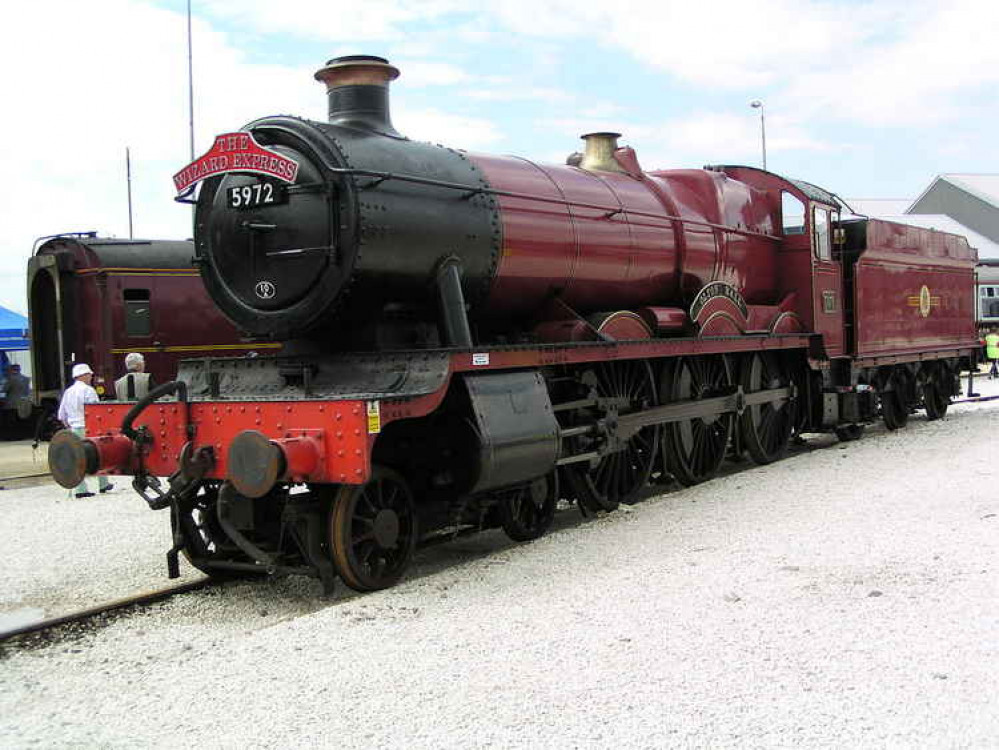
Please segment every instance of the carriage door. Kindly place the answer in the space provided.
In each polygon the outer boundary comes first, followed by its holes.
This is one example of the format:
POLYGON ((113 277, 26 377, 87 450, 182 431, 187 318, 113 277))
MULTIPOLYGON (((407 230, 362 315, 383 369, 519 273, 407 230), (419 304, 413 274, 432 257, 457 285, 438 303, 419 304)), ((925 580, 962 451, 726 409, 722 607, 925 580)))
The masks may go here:
POLYGON ((844 307, 841 262, 833 257, 832 226, 834 214, 830 207, 820 204, 812 204, 812 262, 813 316, 815 333, 822 334, 827 356, 832 357, 844 355, 844 307))

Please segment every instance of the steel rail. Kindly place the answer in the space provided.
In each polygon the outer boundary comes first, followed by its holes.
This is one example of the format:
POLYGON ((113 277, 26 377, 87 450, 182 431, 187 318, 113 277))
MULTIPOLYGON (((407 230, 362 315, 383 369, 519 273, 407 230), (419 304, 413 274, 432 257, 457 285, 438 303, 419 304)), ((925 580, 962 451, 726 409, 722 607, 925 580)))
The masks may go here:
POLYGON ((53 629, 66 624, 85 621, 108 612, 155 602, 180 594, 186 593, 204 588, 213 583, 212 579, 206 577, 202 579, 166 588, 143 592, 96 605, 65 615, 40 620, 0 632, 0 644, 21 636, 53 629))

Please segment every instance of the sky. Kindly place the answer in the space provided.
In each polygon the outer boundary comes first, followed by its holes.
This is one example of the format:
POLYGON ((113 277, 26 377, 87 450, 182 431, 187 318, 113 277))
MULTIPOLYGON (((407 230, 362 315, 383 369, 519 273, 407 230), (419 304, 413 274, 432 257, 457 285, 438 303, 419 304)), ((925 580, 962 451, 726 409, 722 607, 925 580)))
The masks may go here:
MULTIPOLYGON (((817 184, 845 197, 915 199, 940 172, 999 172, 996 127, 999 117, 999 1, 855 0, 654 1, 532 0, 192 0, 195 148, 197 156, 210 148, 214 134, 236 130, 257 117, 279 113, 326 119, 326 91, 312 76, 329 57, 372 53, 388 58, 402 73, 392 88, 392 120, 399 131, 413 139, 558 163, 581 146, 580 134, 595 131, 619 131, 646 170, 722 164, 761 164, 760 112, 750 101, 764 102, 768 168, 817 184)), ((129 237, 125 150, 131 150, 134 237, 173 239, 191 236, 191 208, 173 202, 172 175, 190 161, 185 0, 46 0, 7 8, 0 57, 3 74, 0 212, 8 246, 0 258, 0 305, 25 312, 25 269, 35 238, 62 232, 94 230, 105 236, 129 237)))

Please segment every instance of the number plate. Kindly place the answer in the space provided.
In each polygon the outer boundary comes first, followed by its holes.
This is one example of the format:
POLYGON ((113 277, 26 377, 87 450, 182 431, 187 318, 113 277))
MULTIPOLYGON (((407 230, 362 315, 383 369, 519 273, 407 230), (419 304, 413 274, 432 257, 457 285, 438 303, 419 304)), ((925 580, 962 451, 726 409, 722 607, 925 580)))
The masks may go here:
POLYGON ((227 203, 230 208, 237 209, 251 209, 267 205, 286 203, 288 199, 287 190, 282 186, 267 182, 226 188, 227 203))

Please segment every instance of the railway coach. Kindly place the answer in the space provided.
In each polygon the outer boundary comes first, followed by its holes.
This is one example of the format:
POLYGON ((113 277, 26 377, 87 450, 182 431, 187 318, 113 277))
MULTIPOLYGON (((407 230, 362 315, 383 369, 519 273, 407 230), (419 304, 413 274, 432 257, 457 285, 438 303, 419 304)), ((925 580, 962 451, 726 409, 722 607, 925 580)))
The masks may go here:
POLYGON ((95 372, 94 385, 102 397, 113 390, 113 381, 124 373, 124 355, 132 351, 143 353, 154 382, 166 382, 175 379, 180 359, 198 354, 239 356, 254 351, 273 351, 278 344, 247 342, 211 301, 192 262, 195 247, 191 241, 112 239, 89 232, 45 237, 28 261, 27 272, 34 405, 52 415, 63 391, 71 382, 69 373, 75 361, 87 362, 95 372))
POLYGON ((898 430, 918 408, 931 419, 942 418, 977 345, 972 294, 976 254, 962 237, 874 219, 841 221, 837 197, 812 184, 741 165, 649 171, 615 133, 587 133, 584 150, 559 165, 461 151, 406 139, 391 124, 387 91, 400 72, 380 57, 354 56, 333 59, 315 75, 328 89, 328 122, 269 116, 218 137, 209 152, 174 177, 179 192, 198 184, 194 256, 211 299, 233 324, 260 342, 286 342, 282 357, 184 360, 178 377, 138 403, 87 406, 88 437, 59 433, 48 456, 56 480, 71 487, 87 472, 125 473, 152 508, 169 508, 175 538, 167 564, 176 576, 178 553, 211 574, 298 572, 366 591, 390 586, 402 576, 419 541, 442 535, 500 525, 513 539, 532 539, 546 532, 560 498, 590 513, 635 501, 650 483, 674 480, 689 485, 710 479, 733 452, 764 464, 780 458, 794 433, 827 431, 851 441, 875 418, 898 430))

